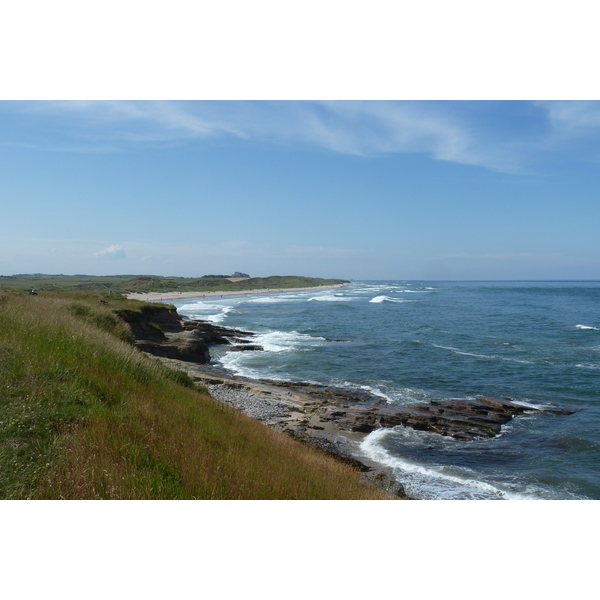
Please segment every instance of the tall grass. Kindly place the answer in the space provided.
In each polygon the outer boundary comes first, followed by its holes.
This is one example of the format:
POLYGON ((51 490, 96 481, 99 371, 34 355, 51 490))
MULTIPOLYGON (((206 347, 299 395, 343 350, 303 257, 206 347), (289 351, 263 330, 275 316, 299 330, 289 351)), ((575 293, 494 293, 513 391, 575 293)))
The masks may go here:
POLYGON ((384 498, 383 494, 363 486, 356 471, 328 456, 280 434, 212 399, 204 390, 196 387, 186 375, 166 368, 140 352, 128 342, 123 323, 107 308, 83 299, 6 295, 0 295, 0 498, 133 499, 235 499, 384 498))

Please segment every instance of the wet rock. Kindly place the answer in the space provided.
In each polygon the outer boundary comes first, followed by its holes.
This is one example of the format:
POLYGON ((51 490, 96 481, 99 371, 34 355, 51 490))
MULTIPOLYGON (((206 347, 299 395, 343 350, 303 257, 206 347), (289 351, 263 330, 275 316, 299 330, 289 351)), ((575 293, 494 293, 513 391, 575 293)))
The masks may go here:
POLYGON ((384 470, 373 470, 363 474, 363 478, 369 483, 379 488, 383 488, 391 494, 400 498, 410 499, 407 494, 402 484, 394 478, 392 474, 384 470))
POLYGON ((557 415, 570 415, 575 413, 577 411, 568 409, 560 408, 548 408, 543 410, 543 412, 544 412, 557 415))
POLYGON ((138 310, 124 309, 116 312, 129 326, 137 345, 141 350, 159 357, 174 359, 195 363, 206 364, 211 361, 209 347, 213 345, 226 345, 231 344, 230 339, 234 339, 245 345, 233 346, 232 350, 240 351, 245 350, 264 350, 259 346, 250 344, 248 338, 252 338, 254 334, 234 329, 230 329, 214 325, 208 322, 185 320, 177 313, 176 309, 162 306, 147 305, 138 310))
POLYGON ((208 346, 200 340, 182 339, 183 340, 160 342, 154 342, 147 340, 141 340, 135 343, 139 349, 150 354, 161 357, 203 364, 210 362, 210 355, 208 346))
POLYGON ((428 404, 416 403, 394 407, 359 405, 349 408, 343 414, 336 410, 324 409, 320 415, 323 420, 337 419, 341 425, 353 431, 368 433, 381 427, 390 428, 400 425, 422 431, 428 431, 460 440, 474 440, 494 437, 500 433, 502 425, 507 423, 517 415, 535 412, 550 412, 554 414, 573 414, 565 409, 539 409, 521 405, 508 400, 499 400, 482 397, 474 400, 457 400, 433 401, 428 404))
POLYGON ((228 350, 231 351, 241 352, 246 351, 264 351, 264 348, 258 345, 248 344, 246 345, 231 346, 228 350))

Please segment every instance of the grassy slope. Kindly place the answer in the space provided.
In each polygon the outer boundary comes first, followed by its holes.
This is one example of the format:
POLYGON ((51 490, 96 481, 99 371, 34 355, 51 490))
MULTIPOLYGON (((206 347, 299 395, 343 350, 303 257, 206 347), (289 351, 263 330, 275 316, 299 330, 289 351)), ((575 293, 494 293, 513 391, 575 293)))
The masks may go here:
POLYGON ((308 287, 341 283, 347 281, 339 279, 326 279, 292 276, 277 276, 262 278, 253 278, 235 282, 220 278, 170 278, 146 276, 125 277, 75 276, 56 276, 45 275, 37 277, 12 277, 0 276, 0 290, 21 291, 28 291, 32 289, 39 291, 90 291, 107 293, 111 290, 116 293, 135 292, 170 291, 228 291, 258 289, 282 289, 294 287, 308 287))
POLYGON ((335 498, 382 498, 380 493, 361 486, 358 473, 335 460, 218 403, 183 374, 166 368, 136 350, 127 340, 128 330, 110 309, 99 304, 96 295, 52 294, 29 296, 0 293, 0 498, 218 499, 335 498))

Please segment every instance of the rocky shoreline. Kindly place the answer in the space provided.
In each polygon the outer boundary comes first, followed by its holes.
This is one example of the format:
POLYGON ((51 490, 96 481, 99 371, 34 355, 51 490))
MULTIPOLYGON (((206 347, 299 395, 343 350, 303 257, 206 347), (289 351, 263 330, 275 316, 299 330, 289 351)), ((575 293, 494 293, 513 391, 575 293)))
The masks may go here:
POLYGON ((118 312, 129 324, 138 347, 170 366, 187 372, 198 384, 206 387, 214 398, 225 403, 272 428, 282 431, 360 469, 366 480, 399 497, 407 497, 401 484, 395 480, 390 471, 362 456, 359 446, 365 436, 376 429, 400 426, 432 432, 459 440, 474 440, 494 437, 500 433, 502 425, 521 414, 539 412, 566 415, 574 412, 566 409, 541 409, 519 404, 507 399, 480 398, 476 399, 445 400, 391 406, 382 398, 364 391, 316 385, 308 383, 267 380, 253 380, 233 375, 211 363, 210 346, 227 345, 229 351, 263 350, 251 340, 255 334, 199 321, 184 320, 174 308, 147 305, 140 312, 124 311, 118 312))

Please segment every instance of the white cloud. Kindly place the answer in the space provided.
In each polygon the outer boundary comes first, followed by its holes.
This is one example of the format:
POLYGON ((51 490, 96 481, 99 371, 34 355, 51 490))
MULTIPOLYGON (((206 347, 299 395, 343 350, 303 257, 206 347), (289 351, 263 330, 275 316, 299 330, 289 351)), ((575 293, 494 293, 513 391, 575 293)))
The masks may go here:
POLYGON ((600 102, 556 101, 524 103, 476 103, 429 101, 93 101, 51 102, 15 103, 13 110, 20 110, 39 117, 61 117, 52 123, 53 149, 80 152, 113 152, 142 144, 171 144, 190 143, 218 137, 234 137, 286 145, 308 145, 337 153, 364 156, 397 153, 423 153, 434 159, 511 173, 523 172, 540 152, 563 150, 567 139, 596 133, 600 125, 600 102), (529 129, 521 126, 526 113, 534 125, 529 129), (58 123, 61 128, 61 138, 54 136, 58 123))
POLYGON ((93 255, 101 258, 114 259, 123 259, 126 255, 123 246, 119 245, 112 245, 98 252, 93 255))
POLYGON ((468 141, 464 131, 444 115, 430 111, 427 104, 380 102, 331 102, 323 104, 332 114, 321 119, 321 130, 327 131, 324 141, 339 151, 363 154, 389 152, 412 152, 431 151, 436 157, 445 159, 464 151, 468 141), (334 126, 328 125, 326 121, 333 122, 334 126))
POLYGON ((61 101, 57 102, 39 102, 23 105, 38 114, 52 114, 67 115, 74 121, 69 133, 92 142, 128 142, 135 143, 183 141, 220 135, 230 135, 243 136, 244 134, 235 127, 228 123, 197 110, 198 104, 158 101, 61 101))
POLYGON ((213 102, 115 101, 89 102, 74 101, 70 102, 40 102, 19 104, 21 108, 39 115, 68 116, 60 149, 68 151, 116 151, 124 144, 165 143, 180 143, 220 136, 232 136, 285 144, 307 144, 338 153, 370 156, 385 153, 428 153, 435 159, 505 171, 518 170, 514 147, 510 148, 490 138, 477 128, 470 127, 466 114, 458 115, 454 103, 390 101, 325 101, 321 102, 267 101, 245 102, 235 101, 213 102))
POLYGON ((288 143, 305 143, 339 153, 370 156, 385 153, 429 153, 436 159, 495 168, 507 168, 507 157, 493 156, 493 152, 471 132, 466 124, 439 103, 418 102, 362 101, 324 101, 320 102, 275 102, 225 103, 219 106, 223 117, 231 126, 231 130, 246 137, 288 143))
POLYGON ((600 103, 595 101, 545 101, 536 103, 547 112, 548 120, 558 133, 569 135, 586 135, 592 133, 592 130, 600 128, 600 103))

